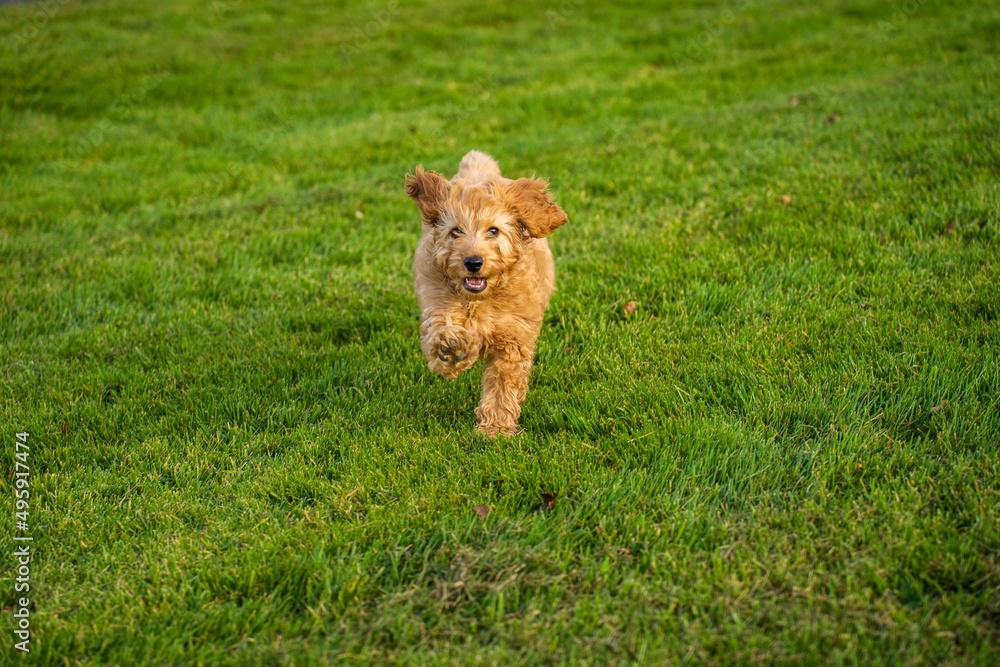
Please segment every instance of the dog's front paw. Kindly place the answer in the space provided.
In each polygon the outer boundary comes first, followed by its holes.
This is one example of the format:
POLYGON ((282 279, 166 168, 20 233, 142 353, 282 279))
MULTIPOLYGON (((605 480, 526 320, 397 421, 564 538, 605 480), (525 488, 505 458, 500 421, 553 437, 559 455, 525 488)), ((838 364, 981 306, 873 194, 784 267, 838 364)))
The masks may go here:
POLYGON ((428 359, 431 370, 447 379, 453 379, 473 365, 478 358, 481 345, 481 338, 477 331, 455 326, 448 326, 437 330, 431 333, 428 338, 428 359))

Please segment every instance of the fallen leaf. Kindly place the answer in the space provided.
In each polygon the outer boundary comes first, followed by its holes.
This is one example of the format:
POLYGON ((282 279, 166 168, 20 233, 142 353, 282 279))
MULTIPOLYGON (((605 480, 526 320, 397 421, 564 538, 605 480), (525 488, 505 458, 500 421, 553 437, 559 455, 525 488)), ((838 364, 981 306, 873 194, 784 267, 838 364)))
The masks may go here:
POLYGON ((483 520, 491 510, 489 506, 485 504, 474 506, 473 510, 477 515, 480 520, 483 520))
POLYGON ((931 408, 930 412, 937 412, 943 409, 946 410, 950 410, 950 404, 945 398, 940 404, 936 406, 931 408))
POLYGON ((832 115, 828 116, 827 121, 829 124, 833 124, 839 120, 839 115, 837 114, 830 114, 832 115))
POLYGON ((542 496, 543 504, 546 509, 551 511, 554 507, 557 497, 555 494, 547 493, 542 493, 541 496, 542 496))
POLYGON ((624 312, 631 314, 637 312, 637 305, 635 301, 630 301, 624 305, 624 312))
POLYGON ((788 205, 791 201, 791 197, 788 195, 783 195, 778 198, 778 199, 784 203, 788 205))

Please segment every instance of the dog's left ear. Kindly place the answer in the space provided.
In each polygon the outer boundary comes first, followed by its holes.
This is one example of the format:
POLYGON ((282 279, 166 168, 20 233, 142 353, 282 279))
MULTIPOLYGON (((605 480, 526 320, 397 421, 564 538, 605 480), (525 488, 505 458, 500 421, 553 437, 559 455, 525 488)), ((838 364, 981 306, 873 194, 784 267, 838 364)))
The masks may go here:
POLYGON ((568 217, 564 210, 554 201, 550 193, 546 190, 548 183, 543 179, 521 178, 509 183, 503 196, 507 204, 512 210, 529 235, 534 238, 542 238, 551 234, 554 230, 568 222, 568 217))
POLYGON ((422 165, 417 165, 414 175, 407 174, 405 181, 406 194, 418 205, 421 210, 424 224, 434 226, 440 221, 441 207, 448 198, 450 191, 450 183, 439 174, 433 171, 424 171, 422 165))

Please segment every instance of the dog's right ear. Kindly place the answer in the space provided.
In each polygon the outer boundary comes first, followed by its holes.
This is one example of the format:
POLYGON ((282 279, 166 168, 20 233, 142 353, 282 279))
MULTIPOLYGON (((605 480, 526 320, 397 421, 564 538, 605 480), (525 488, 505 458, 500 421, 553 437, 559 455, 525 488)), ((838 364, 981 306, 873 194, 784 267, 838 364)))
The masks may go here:
POLYGON ((414 175, 407 174, 405 181, 406 194, 419 206, 424 224, 433 226, 440 222, 441 209, 450 192, 450 183, 439 174, 433 171, 424 171, 422 165, 417 165, 414 175))

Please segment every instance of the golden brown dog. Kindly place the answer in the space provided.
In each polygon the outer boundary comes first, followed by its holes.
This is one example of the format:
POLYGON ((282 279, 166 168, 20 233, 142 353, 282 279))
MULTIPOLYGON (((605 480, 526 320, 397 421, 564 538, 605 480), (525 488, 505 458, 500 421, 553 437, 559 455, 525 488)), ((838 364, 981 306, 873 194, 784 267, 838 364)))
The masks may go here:
POLYGON ((416 202, 422 212, 423 232, 414 261, 415 292, 422 311, 421 347, 432 371, 451 380, 472 366, 480 357, 485 363, 481 403, 476 410, 479 430, 490 435, 515 433, 526 393, 536 339, 555 284, 554 262, 545 237, 568 220, 564 211, 550 198, 545 180, 529 178, 505 179, 493 157, 473 150, 462 159, 458 172, 450 181, 418 165, 414 175, 406 175, 406 194, 416 202))

